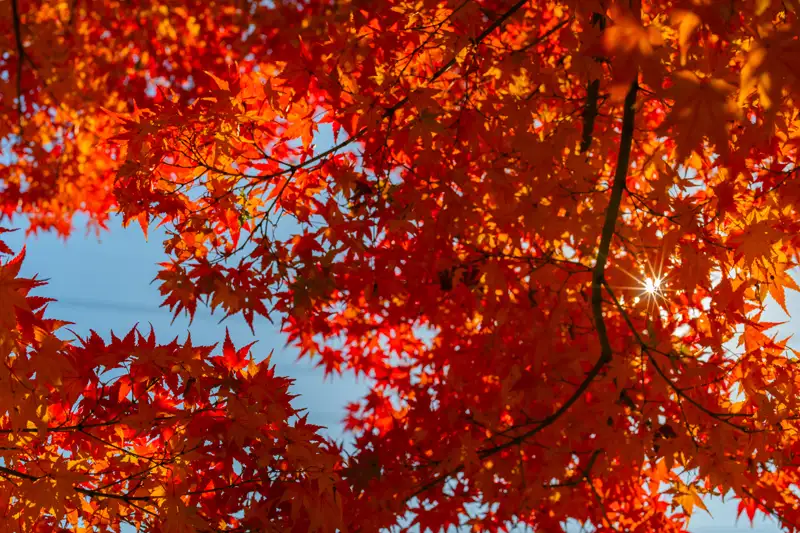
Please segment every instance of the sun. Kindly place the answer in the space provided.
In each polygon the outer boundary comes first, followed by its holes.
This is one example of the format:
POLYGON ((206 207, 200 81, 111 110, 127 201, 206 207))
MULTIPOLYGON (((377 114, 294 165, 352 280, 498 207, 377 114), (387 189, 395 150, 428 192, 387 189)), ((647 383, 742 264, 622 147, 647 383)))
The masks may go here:
POLYGON ((663 255, 654 266, 646 257, 634 272, 620 268, 621 272, 628 276, 635 284, 617 287, 633 292, 631 300, 634 305, 645 304, 647 314, 658 312, 668 303, 668 294, 676 290, 669 287, 669 273, 664 264, 665 259, 663 255))
POLYGON ((630 287, 629 288, 640 293, 633 298, 633 303, 637 304, 645 299, 648 313, 660 308, 662 304, 666 302, 666 293, 669 289, 666 288, 666 275, 657 275, 654 271, 649 276, 644 273, 639 277, 630 276, 636 280, 638 286, 630 287))
POLYGON ((655 276, 653 277, 648 277, 643 280, 642 288, 647 295, 651 296, 655 296, 661 293, 661 289, 663 280, 660 276, 655 276))

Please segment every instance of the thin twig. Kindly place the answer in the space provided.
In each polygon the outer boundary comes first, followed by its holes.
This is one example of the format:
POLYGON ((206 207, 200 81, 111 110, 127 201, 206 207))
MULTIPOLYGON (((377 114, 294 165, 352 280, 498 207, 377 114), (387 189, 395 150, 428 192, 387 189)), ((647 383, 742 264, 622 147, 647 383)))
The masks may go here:
POLYGON ((736 429, 746 433, 755 433, 760 431, 736 424, 730 420, 734 418, 752 418, 752 414, 742 413, 718 412, 712 410, 706 407, 690 396, 673 382, 660 366, 653 356, 652 352, 656 351, 644 341, 636 329, 627 312, 614 294, 610 286, 606 283, 606 288, 624 320, 635 337, 642 351, 647 355, 648 359, 657 373, 679 397, 685 399, 699 410, 711 417, 736 429))

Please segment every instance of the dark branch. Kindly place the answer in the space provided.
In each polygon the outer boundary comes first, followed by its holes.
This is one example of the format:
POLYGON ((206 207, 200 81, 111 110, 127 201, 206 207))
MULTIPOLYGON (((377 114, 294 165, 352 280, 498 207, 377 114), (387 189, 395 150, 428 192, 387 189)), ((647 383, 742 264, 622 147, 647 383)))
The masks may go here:
POLYGON ((557 24, 552 28, 543 34, 521 48, 514 50, 513 54, 518 54, 526 52, 531 48, 540 44, 546 39, 572 21, 574 17, 570 17, 563 20, 557 24))
MULTIPOLYGON (((611 242, 619 213, 620 205, 626 182, 634 131, 635 107, 638 83, 634 80, 625 99, 620 144, 609 204, 607 209, 595 266, 593 270, 592 291, 592 308, 601 348, 601 355, 581 383, 567 400, 553 413, 537 423, 535 427, 504 443, 479 451, 478 455, 482 459, 521 443, 534 436, 553 424, 579 400, 612 357, 612 350, 603 318, 602 307, 602 291, 605 279, 604 274, 611 242)), ((405 500, 416 497, 464 469, 464 463, 426 483, 405 500)))
MULTIPOLYGON (((593 139, 593 135, 595 120, 598 114, 598 104, 600 81, 599 79, 594 79, 589 82, 587 89, 587 95, 582 116, 583 120, 583 125, 580 149, 581 154, 587 152, 591 146, 593 139)), ((603 14, 594 12, 590 20, 592 26, 597 26, 603 32, 606 26, 606 18, 603 14)), ((595 61, 601 62, 605 59, 599 57, 594 57, 595 61)))
POLYGON ((31 481, 37 481, 40 477, 18 471, 4 466, 0 466, 0 476, 9 476, 24 479, 31 481))
POLYGON ((119 500, 124 501, 129 503, 138 501, 145 502, 151 501, 155 498, 151 496, 135 496, 120 494, 109 493, 78 487, 74 487, 75 491, 88 496, 119 500))
POLYGON ((15 39, 17 60, 16 87, 17 90, 18 118, 20 129, 20 135, 22 135, 23 99, 22 92, 22 81, 23 63, 26 57, 21 33, 21 25, 17 0, 11 0, 12 14, 12 19, 15 39))
POLYGON ((598 103, 600 80, 596 78, 588 84, 586 100, 582 117, 583 119, 583 127, 580 148, 580 153, 586 153, 591 146, 593 139, 594 124, 598 113, 598 103))
POLYGON ((602 292, 605 279, 604 274, 611 242, 615 229, 622 197, 625 190, 634 130, 635 106, 638 84, 635 80, 631 86, 625 99, 619 151, 609 205, 607 209, 595 266, 593 271, 592 288, 592 310, 601 345, 601 357, 597 364, 604 364, 611 360, 612 352, 602 312, 602 292))

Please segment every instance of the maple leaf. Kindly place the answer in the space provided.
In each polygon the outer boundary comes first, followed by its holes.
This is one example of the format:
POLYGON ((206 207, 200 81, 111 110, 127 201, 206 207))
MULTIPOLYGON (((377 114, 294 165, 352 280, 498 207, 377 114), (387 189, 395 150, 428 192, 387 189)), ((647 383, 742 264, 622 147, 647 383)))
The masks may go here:
POLYGON ((782 91, 786 86, 797 82, 797 74, 800 63, 795 63, 800 52, 800 43, 793 32, 784 30, 776 31, 765 39, 758 39, 749 51, 746 60, 741 70, 741 78, 739 100, 740 106, 755 91, 758 96, 760 105, 763 109, 771 112, 775 109, 782 96, 782 91))
POLYGON ((763 258, 770 259, 777 240, 783 236, 783 233, 776 229, 770 221, 766 220, 751 223, 746 229, 738 238, 737 253, 742 255, 747 263, 751 264, 756 261, 763 258))
MULTIPOLYGON (((0 254, 13 254, 12 250, 6 243, 1 240, 0 241, 0 254)), ((0 235, 13 231, 6 228, 1 228, 0 226, 0 235)))
POLYGON ((728 136, 728 123, 738 117, 739 113, 731 97, 735 90, 733 86, 724 80, 716 78, 702 78, 693 72, 682 69, 674 74, 672 86, 669 90, 669 95, 674 101, 673 109, 667 117, 662 127, 665 131, 669 127, 675 134, 679 160, 683 160, 694 150, 699 150, 704 138, 708 138, 720 154, 729 153, 728 136))
POLYGON ((678 26, 678 44, 680 51, 680 61, 681 66, 685 66, 689 47, 689 42, 693 34, 698 28, 702 22, 699 16, 695 13, 691 11, 681 10, 677 10, 672 13, 672 23, 678 26))
POLYGON ((677 494, 673 498, 674 503, 681 506, 687 516, 692 516, 695 507, 699 507, 707 512, 709 512, 702 499, 693 486, 683 486, 677 494))
POLYGON ((636 73, 640 66, 652 56, 655 48, 663 44, 663 38, 658 28, 652 25, 645 28, 637 18, 623 14, 615 19, 614 24, 603 32, 603 42, 608 53, 616 59, 615 65, 619 82, 624 85, 628 84, 632 74, 636 73))
POLYGON ((16 310, 31 310, 27 300, 28 291, 43 283, 33 279, 17 278, 26 254, 24 247, 19 254, 5 262, 0 264, 0 300, 2 304, 0 311, 0 327, 12 330, 16 322, 16 310))
POLYGON ((800 292, 800 288, 788 272, 787 274, 784 264, 778 263, 774 266, 774 272, 768 273, 768 285, 770 294, 781 307, 788 316, 789 313, 786 304, 786 300, 784 288, 787 287, 797 292, 800 292))
POLYGON ((758 508, 757 502, 751 499, 740 499, 740 500, 737 506, 737 518, 743 513, 741 512, 746 512, 748 518, 751 524, 751 528, 754 523, 755 514, 758 508))
POLYGON ((231 340, 228 329, 226 327, 226 335, 223 347, 223 353, 222 360, 225 367, 232 371, 237 371, 247 366, 248 362, 247 356, 249 355, 251 347, 256 343, 254 342, 244 346, 237 350, 235 348, 231 340))

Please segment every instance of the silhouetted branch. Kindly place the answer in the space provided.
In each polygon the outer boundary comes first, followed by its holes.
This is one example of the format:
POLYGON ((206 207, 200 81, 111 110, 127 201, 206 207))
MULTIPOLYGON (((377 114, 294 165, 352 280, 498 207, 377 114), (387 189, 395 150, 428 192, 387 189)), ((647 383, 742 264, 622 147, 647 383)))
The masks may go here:
POLYGON ((26 57, 21 34, 21 25, 17 0, 11 0, 12 14, 12 20, 16 47, 17 61, 16 90, 17 89, 18 120, 20 128, 20 136, 22 132, 23 101, 22 92, 22 79, 23 63, 26 57))
MULTIPOLYGON (((534 436, 553 424, 563 415, 580 399, 603 368, 612 359, 612 351, 602 312, 602 291, 605 281, 604 274, 611 242, 619 213, 620 205, 626 182, 634 131, 635 109, 638 81, 633 81, 624 102, 623 119, 619 149, 609 205, 607 209, 595 266, 593 270, 592 293, 592 309, 601 347, 601 355, 571 396, 553 413, 540 421, 530 430, 504 443, 479 451, 478 456, 482 459, 521 443, 534 436)), ((464 469, 464 463, 424 484, 405 500, 412 499, 456 474, 464 469)))

